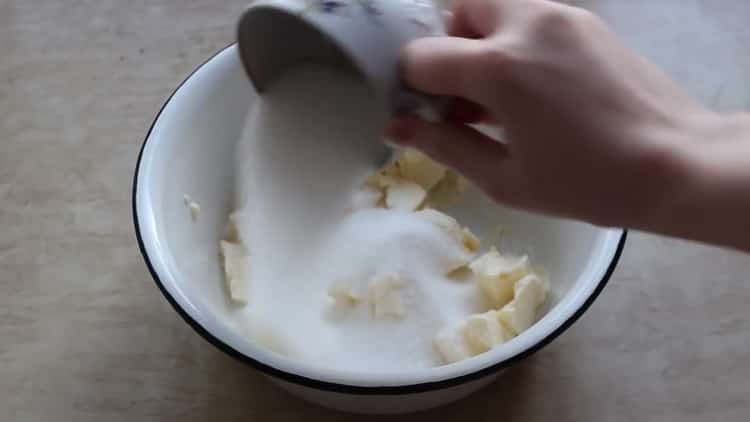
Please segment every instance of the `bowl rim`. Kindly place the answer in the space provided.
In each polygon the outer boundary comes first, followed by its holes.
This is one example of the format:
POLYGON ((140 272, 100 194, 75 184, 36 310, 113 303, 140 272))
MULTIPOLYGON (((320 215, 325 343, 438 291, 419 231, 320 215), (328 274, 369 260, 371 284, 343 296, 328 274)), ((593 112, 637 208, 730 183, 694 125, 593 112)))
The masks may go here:
POLYGON ((138 183, 143 155, 152 133, 163 112, 177 92, 204 66, 226 50, 236 46, 236 43, 231 43, 213 54, 193 70, 181 81, 164 102, 155 116, 146 134, 138 155, 134 172, 131 202, 133 222, 138 247, 150 274, 157 287, 173 308, 189 326, 213 346, 237 360, 260 371, 265 374, 288 382, 322 391, 358 395, 396 395, 422 393, 453 387, 484 378, 513 365, 537 352, 557 338, 581 317, 590 307, 608 283, 620 259, 626 242, 628 230, 622 229, 615 251, 602 277, 585 301, 558 327, 532 346, 509 358, 469 373, 454 377, 436 381, 394 386, 360 386, 324 381, 307 377, 273 367, 240 352, 217 337, 205 328, 185 310, 169 292, 157 272, 148 253, 142 236, 137 207, 138 183))

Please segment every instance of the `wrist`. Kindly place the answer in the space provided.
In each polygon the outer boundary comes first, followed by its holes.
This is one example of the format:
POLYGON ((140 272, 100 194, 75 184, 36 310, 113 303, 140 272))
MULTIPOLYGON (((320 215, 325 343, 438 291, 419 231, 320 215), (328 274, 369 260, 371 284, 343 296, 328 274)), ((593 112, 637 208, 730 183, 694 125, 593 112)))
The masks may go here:
POLYGON ((686 238, 743 249, 750 250, 750 114, 721 115, 709 112, 704 115, 693 118, 679 130, 681 141, 673 143, 670 151, 664 161, 665 175, 670 178, 651 219, 644 222, 643 229, 686 238))

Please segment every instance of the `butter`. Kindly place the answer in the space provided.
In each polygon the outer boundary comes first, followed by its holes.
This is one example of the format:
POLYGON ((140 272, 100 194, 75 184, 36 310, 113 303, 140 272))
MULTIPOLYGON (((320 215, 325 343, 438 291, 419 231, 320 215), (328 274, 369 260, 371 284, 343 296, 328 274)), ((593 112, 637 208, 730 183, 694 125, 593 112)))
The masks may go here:
POLYGON ((514 297, 512 301, 504 306, 498 313, 500 322, 515 334, 519 334, 529 328, 536 320, 537 311, 546 299, 548 288, 547 284, 537 276, 533 274, 526 276, 515 284, 514 289, 514 297))
POLYGON ((405 311, 403 302, 401 296, 400 289, 405 286, 403 282, 397 275, 374 276, 369 285, 369 298, 372 314, 375 319, 382 319, 390 317, 401 318, 405 317, 405 311))
POLYGON ((490 306, 495 309, 499 309, 513 299, 513 289, 516 282, 531 272, 528 256, 523 256, 519 257, 502 255, 494 248, 470 264, 471 271, 475 274, 480 291, 490 306))
POLYGON ((247 281, 245 264, 246 260, 246 253, 245 248, 241 245, 222 240, 220 243, 220 253, 223 258, 223 264, 225 280, 230 299, 233 303, 244 305, 248 303, 247 281))

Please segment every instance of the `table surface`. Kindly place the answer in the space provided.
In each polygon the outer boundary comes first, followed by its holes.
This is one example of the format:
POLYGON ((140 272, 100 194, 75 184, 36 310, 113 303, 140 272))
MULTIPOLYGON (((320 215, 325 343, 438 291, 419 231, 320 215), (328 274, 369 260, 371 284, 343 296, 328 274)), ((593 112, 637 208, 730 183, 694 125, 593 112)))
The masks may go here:
MULTIPOLYGON (((261 375, 215 350, 180 320, 153 285, 136 248, 130 213, 131 180, 137 153, 149 124, 166 97, 191 70, 233 39, 233 23, 247 1, 1 0, 0 11, 0 421, 256 420, 346 420, 355 418, 300 402, 267 382, 261 375)), ((580 322, 546 349, 506 373, 496 384, 469 398, 435 411, 409 416, 407 420, 522 420, 745 421, 750 419, 750 258, 733 252, 633 232, 620 265, 605 292, 580 322)), ((697 96, 720 110, 750 109, 750 3, 745 0, 702 1, 698 0, 575 1, 602 14, 629 44, 659 64, 697 96)))

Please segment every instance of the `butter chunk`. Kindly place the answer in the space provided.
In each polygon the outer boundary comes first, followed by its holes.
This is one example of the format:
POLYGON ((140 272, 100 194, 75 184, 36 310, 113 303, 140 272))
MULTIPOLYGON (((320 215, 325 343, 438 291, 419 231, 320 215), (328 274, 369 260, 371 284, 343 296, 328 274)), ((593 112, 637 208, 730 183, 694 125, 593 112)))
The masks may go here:
POLYGON ((434 209, 425 209, 418 212, 417 215, 429 221, 451 235, 455 235, 462 229, 456 219, 446 214, 434 209))
POLYGON ((381 169, 369 175, 366 181, 366 186, 379 190, 383 190, 397 179, 401 179, 399 170, 394 161, 392 161, 381 169))
POLYGON ((504 343, 514 337, 513 333, 500 322, 497 311, 492 310, 481 314, 471 315, 439 331, 434 340, 434 345, 445 363, 452 363, 484 353, 504 343))
POLYGON ((446 327, 439 331, 434 340, 435 349, 437 350, 444 362, 448 364, 453 363, 472 357, 473 353, 468 346, 464 334, 464 330, 466 325, 464 320, 452 326, 446 327))
POLYGON ((407 211, 414 211, 418 209, 425 200, 427 193, 419 184, 401 179, 394 179, 386 186, 385 202, 388 209, 399 209, 407 211))
POLYGON ((197 221, 200 214, 201 210, 200 204, 193 200, 190 195, 185 194, 183 197, 183 201, 185 205, 188 209, 190 213, 191 218, 193 222, 197 221))
POLYGON ((481 245, 481 241, 472 231, 465 226, 461 231, 462 244, 468 251, 476 253, 480 249, 481 245))
POLYGON ((383 319, 388 317, 403 318, 406 314, 400 291, 404 285, 403 281, 396 275, 386 275, 384 276, 377 276, 372 279, 369 285, 368 292, 372 314, 375 319, 383 319))
POLYGON ((425 209, 418 212, 417 214, 437 226, 450 235, 468 251, 475 253, 479 250, 481 244, 480 239, 467 228, 462 228, 455 218, 434 209, 425 209))
POLYGON ((245 249, 242 245, 222 240, 220 243, 220 253, 223 258, 223 264, 225 280, 230 300, 235 303, 244 305, 248 303, 248 295, 246 281, 246 270, 245 266, 246 258, 246 253, 245 249))
POLYGON ((475 275, 481 292, 491 306, 495 309, 499 309, 513 299, 514 293, 514 286, 516 282, 531 272, 528 256, 517 257, 513 256, 503 256, 495 248, 480 257, 469 265, 475 275))
POLYGON ((238 221, 241 217, 241 213, 239 211, 235 211, 229 215, 227 221, 224 232, 224 240, 231 243, 240 244, 240 238, 238 221))
POLYGON ((350 306, 358 304, 362 299, 359 294, 357 294, 351 284, 345 282, 339 281, 334 283, 329 287, 328 294, 331 298, 336 306, 350 306))
POLYGON ((411 149, 407 149, 394 158, 376 173, 371 176, 368 182, 371 185, 377 186, 383 177, 394 177, 417 183, 427 191, 436 186, 445 176, 447 172, 445 167, 431 159, 426 155, 416 150, 411 149))
POLYGON ((493 310, 482 314, 472 315, 467 318, 463 332, 467 344, 473 355, 483 353, 490 350, 494 347, 511 339, 515 335, 500 323, 498 311, 493 310))
POLYGON ((384 196, 384 203, 387 208, 414 211, 421 207, 432 188, 439 184, 446 174, 446 168, 435 162, 421 152, 414 150, 406 150, 399 156, 391 161, 379 171, 371 174, 365 185, 371 189, 380 191, 384 196))
POLYGON ((417 183, 424 189, 428 191, 438 184, 446 176, 446 168, 440 164, 434 161, 426 155, 416 150, 408 149, 395 162, 402 178, 417 183))
POLYGON ((456 172, 448 170, 442 180, 430 190, 427 201, 432 206, 438 207, 443 206, 447 206, 456 202, 464 193, 466 189, 466 180, 456 172))
POLYGON ((529 328, 536 320, 537 311, 546 299, 548 291, 548 285, 537 276, 533 274, 526 276, 515 284, 514 291, 514 297, 512 301, 504 306, 498 313, 500 322, 515 334, 519 334, 529 328))

